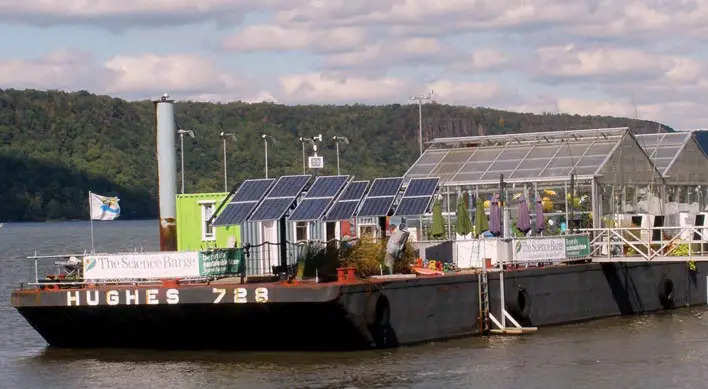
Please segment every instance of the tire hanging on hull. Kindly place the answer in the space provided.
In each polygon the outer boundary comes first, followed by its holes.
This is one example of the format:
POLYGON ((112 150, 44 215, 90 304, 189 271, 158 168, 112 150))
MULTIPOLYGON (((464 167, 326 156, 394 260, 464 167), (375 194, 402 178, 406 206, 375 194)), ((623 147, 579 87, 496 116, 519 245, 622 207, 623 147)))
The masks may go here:
POLYGON ((673 308, 674 304, 674 282, 669 278, 665 277, 659 282, 658 289, 658 294, 661 304, 664 309, 669 309, 673 308))

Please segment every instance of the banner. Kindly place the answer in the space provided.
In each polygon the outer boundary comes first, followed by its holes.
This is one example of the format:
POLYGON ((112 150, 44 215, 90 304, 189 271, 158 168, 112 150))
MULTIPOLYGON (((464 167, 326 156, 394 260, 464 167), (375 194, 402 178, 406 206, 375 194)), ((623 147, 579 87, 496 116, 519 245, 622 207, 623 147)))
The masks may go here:
POLYGON ((207 276, 216 276, 240 273, 244 264, 242 260, 242 249, 231 248, 200 252, 131 253, 107 255, 97 255, 87 256, 83 258, 84 279, 95 280, 180 278, 207 276))
POLYGON ((195 277, 200 275, 199 252, 170 252, 168 253, 134 253, 103 255, 93 255, 84 257, 83 261, 84 279, 95 280, 140 279, 149 279, 195 277))
POLYGON ((590 244, 589 237, 584 235, 578 236, 569 236, 565 238, 566 242, 566 257, 569 259, 581 257, 590 257, 590 244))
POLYGON ((514 261, 521 262, 546 262, 561 261, 566 259, 566 239, 563 237, 552 238, 539 238, 519 239, 514 242, 514 261))
POLYGON ((240 249, 230 248, 232 249, 222 249, 211 251, 199 252, 199 272, 201 276, 215 276, 231 274, 238 274, 241 272, 243 263, 242 258, 242 250, 240 249))

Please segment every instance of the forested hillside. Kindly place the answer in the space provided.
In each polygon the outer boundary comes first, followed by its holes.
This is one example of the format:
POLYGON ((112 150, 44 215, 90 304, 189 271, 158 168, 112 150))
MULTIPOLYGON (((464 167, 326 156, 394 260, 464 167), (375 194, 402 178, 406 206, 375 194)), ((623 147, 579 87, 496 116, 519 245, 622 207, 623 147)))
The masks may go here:
MULTIPOLYGON (((155 142, 153 105, 150 101, 128 102, 120 99, 80 92, 0 90, 0 221, 64 219, 87 219, 87 192, 120 195, 123 218, 147 218, 157 216, 155 142)), ((196 131, 196 140, 185 138, 186 192, 223 191, 221 131, 234 132, 238 138, 236 142, 229 141, 227 148, 230 183, 264 175, 264 147, 260 135, 265 132, 275 137, 275 144, 269 145, 269 176, 302 172, 301 146, 297 137, 322 134, 325 140, 320 147, 325 159, 324 175, 336 172, 333 135, 347 136, 352 143, 340 146, 342 172, 364 178, 402 174, 418 155, 418 107, 414 105, 289 106, 265 103, 251 104, 237 102, 226 104, 178 102, 176 108, 178 126, 196 131)), ((552 114, 540 115, 508 112, 490 109, 429 104, 424 106, 424 137, 487 134, 549 130, 628 126, 639 131, 658 131, 657 123, 622 118, 552 114)))

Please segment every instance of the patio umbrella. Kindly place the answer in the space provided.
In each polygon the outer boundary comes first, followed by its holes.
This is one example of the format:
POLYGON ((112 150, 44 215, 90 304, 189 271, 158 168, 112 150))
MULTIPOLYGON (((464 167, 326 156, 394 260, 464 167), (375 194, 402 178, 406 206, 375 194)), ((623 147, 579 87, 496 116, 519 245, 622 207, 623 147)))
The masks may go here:
POLYGON ((456 218, 456 232, 461 235, 466 235, 471 232, 472 228, 469 215, 464 199, 458 199, 457 211, 456 218))
POLYGON ((440 238, 445 234, 444 219, 442 213, 442 207, 439 199, 437 199, 433 205, 432 214, 432 220, 431 235, 436 238, 440 238))
POLYGON ((522 194, 519 199, 519 212, 517 222, 517 228, 526 235, 531 229, 531 225, 529 211, 528 203, 524 195, 522 194))
POLYGON ((475 233, 478 238, 484 231, 486 231, 489 229, 487 217, 485 213, 484 202, 481 197, 477 197, 476 201, 475 220, 475 233))
POLYGON ((541 233, 545 228, 544 212, 542 199, 537 193, 536 200, 535 210, 536 216, 536 229, 538 233, 541 233))
POLYGON ((499 236, 502 230, 501 227, 501 210, 499 202, 500 200, 500 194, 495 194, 492 201, 490 209, 489 226, 489 230, 494 236, 499 236))

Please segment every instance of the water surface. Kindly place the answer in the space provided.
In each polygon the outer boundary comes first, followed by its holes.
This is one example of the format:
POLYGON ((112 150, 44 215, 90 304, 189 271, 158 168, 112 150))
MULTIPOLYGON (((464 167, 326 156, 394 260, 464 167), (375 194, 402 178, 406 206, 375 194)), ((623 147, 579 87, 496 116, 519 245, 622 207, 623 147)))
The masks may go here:
MULTIPOLYGON (((44 341, 9 304, 9 291, 34 277, 33 262, 22 259, 36 250, 39 254, 60 253, 79 253, 91 248, 89 224, 85 222, 63 222, 59 223, 5 223, 0 232, 0 387, 33 388, 101 388, 105 387, 168 388, 454 388, 708 388, 708 343, 707 339, 708 317, 704 308, 682 309, 667 313, 605 319, 586 323, 540 329, 536 334, 520 337, 476 337, 382 351, 378 350, 340 353, 298 352, 257 352, 49 349, 44 341)), ((157 250, 158 245, 157 221, 115 221, 95 223, 95 244, 98 251, 157 250)), ((238 323, 224 323, 214 331, 238 331, 238 323)), ((81 337, 81 327, 65 329, 81 337)), ((199 336, 185 328, 184 336, 199 336)))

